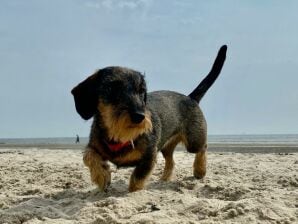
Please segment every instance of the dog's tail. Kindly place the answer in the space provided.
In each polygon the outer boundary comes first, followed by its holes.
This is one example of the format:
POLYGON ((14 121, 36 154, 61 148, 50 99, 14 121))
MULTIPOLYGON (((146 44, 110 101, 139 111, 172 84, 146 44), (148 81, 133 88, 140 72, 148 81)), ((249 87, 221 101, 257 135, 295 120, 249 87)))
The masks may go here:
POLYGON ((207 91, 215 81, 219 75, 223 66, 226 56, 227 46, 225 45, 223 45, 220 49, 214 63, 210 72, 209 73, 201 82, 189 95, 190 98, 198 102, 198 104, 207 91))

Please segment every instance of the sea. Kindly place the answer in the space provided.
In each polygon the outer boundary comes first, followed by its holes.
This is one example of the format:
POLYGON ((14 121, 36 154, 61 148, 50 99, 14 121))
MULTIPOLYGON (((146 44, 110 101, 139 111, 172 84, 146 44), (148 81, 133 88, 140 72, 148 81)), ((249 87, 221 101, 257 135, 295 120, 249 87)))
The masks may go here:
MULTIPOLYGON (((208 144, 225 144, 234 145, 232 144, 238 145, 242 144, 265 145, 281 145, 298 146, 298 134, 276 134, 272 135, 208 135, 208 144)), ((0 138, 0 145, 56 145, 54 144, 63 145, 68 145, 75 144, 76 138, 75 136, 73 137, 69 137, 47 138, 0 138)), ((80 137, 80 144, 87 144, 88 140, 88 137, 80 137)))

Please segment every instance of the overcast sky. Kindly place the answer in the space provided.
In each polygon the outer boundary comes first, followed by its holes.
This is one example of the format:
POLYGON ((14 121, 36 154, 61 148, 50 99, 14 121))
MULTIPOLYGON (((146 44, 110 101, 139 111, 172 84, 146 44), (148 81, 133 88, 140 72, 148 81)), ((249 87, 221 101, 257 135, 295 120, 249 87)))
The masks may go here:
POLYGON ((65 0, 0 0, 0 138, 15 137, 56 137, 80 135, 89 136, 91 121, 84 122, 76 112, 70 91, 77 84, 99 68, 111 65, 127 66, 145 73, 149 91, 164 89, 172 90, 187 94, 191 92, 209 71, 220 46, 224 44, 229 45, 226 62, 219 78, 200 102, 208 123, 209 134, 261 134, 298 133, 298 12, 298 1, 256 1, 219 0, 213 1, 179 0, 65 0))

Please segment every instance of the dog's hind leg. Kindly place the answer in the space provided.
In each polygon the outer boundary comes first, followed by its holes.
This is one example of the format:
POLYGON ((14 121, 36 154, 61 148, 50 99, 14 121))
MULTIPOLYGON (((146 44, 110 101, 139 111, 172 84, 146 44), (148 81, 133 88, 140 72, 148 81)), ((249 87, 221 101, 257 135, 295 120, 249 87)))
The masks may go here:
POLYGON ((163 173, 160 179, 163 181, 170 181, 172 176, 175 164, 173 157, 173 153, 175 148, 177 145, 181 140, 179 136, 175 136, 171 138, 164 144, 164 145, 161 150, 163 156, 165 160, 165 165, 163 173))
POLYGON ((199 151, 201 152, 196 153, 195 158, 193 165, 193 173, 194 177, 198 178, 199 179, 203 178, 206 174, 206 163, 207 165, 206 156, 206 150, 199 151))
POLYGON ((207 158, 206 153, 207 155, 207 143, 205 143, 198 146, 198 144, 195 148, 192 144, 191 146, 189 145, 186 146, 188 152, 195 153, 195 159, 193 165, 193 176, 199 179, 203 178, 206 174, 206 170, 207 158))
POLYGON ((195 153, 195 159, 193 165, 193 174, 196 178, 200 179, 204 177, 206 174, 206 168, 207 160, 206 162, 207 140, 207 135, 206 128, 199 128, 198 126, 198 128, 188 132, 188 134, 186 138, 187 142, 186 143, 186 147, 187 151, 191 153, 195 153))
POLYGON ((194 147, 193 145, 191 146, 187 145, 189 146, 186 147, 188 152, 195 153, 195 159, 193 165, 193 176, 199 179, 203 178, 206 174, 206 168, 207 160, 206 162, 207 156, 206 157, 207 151, 207 145, 205 142, 204 144, 194 147))

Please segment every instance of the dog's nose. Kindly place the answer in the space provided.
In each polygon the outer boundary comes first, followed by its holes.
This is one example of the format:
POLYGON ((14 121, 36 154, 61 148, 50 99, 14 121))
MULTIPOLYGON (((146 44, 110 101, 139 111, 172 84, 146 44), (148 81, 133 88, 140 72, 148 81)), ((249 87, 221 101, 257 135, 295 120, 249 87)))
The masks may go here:
POLYGON ((141 123, 144 119, 145 118, 145 114, 142 112, 135 112, 131 114, 131 119, 133 123, 137 124, 141 123))

